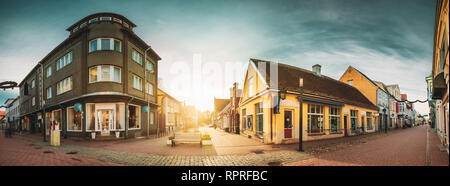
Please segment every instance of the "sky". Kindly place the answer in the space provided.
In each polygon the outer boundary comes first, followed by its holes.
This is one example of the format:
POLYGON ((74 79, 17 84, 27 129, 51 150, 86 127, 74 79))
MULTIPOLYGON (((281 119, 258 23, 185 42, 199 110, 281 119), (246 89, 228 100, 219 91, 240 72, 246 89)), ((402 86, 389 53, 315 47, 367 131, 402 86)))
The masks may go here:
MULTIPOLYGON (((426 86, 425 77, 431 74, 434 26, 435 0, 328 0, 266 1, 258 0, 236 1, 202 0, 180 1, 101 1, 3 1, 0 11, 0 81, 12 80, 19 83, 38 62, 70 34, 65 29, 86 16, 98 12, 113 12, 123 15, 138 26, 133 30, 161 56, 159 69, 160 87, 173 96, 189 105, 195 105, 199 110, 213 109, 213 98, 227 98, 233 82, 237 82, 242 86, 249 58, 264 59, 292 65, 311 70, 312 65, 320 64, 324 75, 339 79, 350 64, 373 80, 382 82, 387 85, 398 84, 402 93, 407 94, 409 100, 426 99, 426 86)), ((19 93, 15 90, 0 90, 0 102, 19 93)), ((416 111, 423 114, 428 113, 428 105, 424 104, 415 104, 416 111)))

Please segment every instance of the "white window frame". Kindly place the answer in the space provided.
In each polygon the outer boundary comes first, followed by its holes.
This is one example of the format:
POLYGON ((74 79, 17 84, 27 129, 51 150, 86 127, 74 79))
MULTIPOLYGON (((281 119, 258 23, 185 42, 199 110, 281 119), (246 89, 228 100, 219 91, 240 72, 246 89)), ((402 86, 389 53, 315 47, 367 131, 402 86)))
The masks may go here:
POLYGON ((36 105, 36 101, 35 97, 32 97, 32 106, 35 106, 36 105))
MULTIPOLYGON (((128 104, 128 107, 130 106, 134 106, 138 108, 136 109, 140 112, 136 112, 139 113, 139 119, 137 120, 138 122, 139 128, 129 128, 129 127, 128 125, 128 130, 140 130, 142 128, 141 124, 142 116, 141 111, 142 113, 141 106, 133 104, 128 104)), ((129 109, 129 108, 126 108, 128 113, 127 112, 128 117, 130 116, 129 109)), ((129 126, 129 121, 128 124, 129 126)))
POLYGON ((98 20, 103 21, 112 21, 112 17, 100 17, 100 19, 98 20))
POLYGON ((46 95, 47 99, 53 98, 52 97, 52 87, 48 87, 46 90, 46 91, 47 97, 46 95))
POLYGON ((52 74, 52 66, 51 65, 47 67, 46 73, 46 77, 50 77, 52 74))
POLYGON ((87 26, 88 22, 83 22, 85 23, 80 24, 79 28, 81 29, 82 28, 86 26, 87 26))
POLYGON ((142 91, 142 78, 134 74, 132 74, 132 87, 135 89, 142 91), (135 87, 135 85, 137 85, 135 81, 138 80, 139 80, 139 87, 135 87))
POLYGON ((121 83, 122 75, 121 68, 117 66, 111 65, 96 65, 98 66, 94 66, 90 68, 89 69, 89 83, 106 82, 110 82, 121 83), (109 76, 110 74, 109 80, 102 80, 102 75, 101 71, 102 67, 107 67, 109 66, 110 68, 109 76), (95 68, 97 69, 97 80, 95 81, 94 82, 91 78, 91 69, 92 69, 95 68), (119 69, 119 81, 115 81, 115 74, 114 72, 115 68, 119 69))
MULTIPOLYGON (((83 120, 82 118, 81 120, 81 129, 77 130, 73 130, 69 128, 68 123, 69 123, 68 119, 67 119, 66 124, 67 131, 74 132, 82 132, 83 120)), ((73 109, 75 114, 76 111, 74 110, 74 106, 69 106, 71 107, 67 107, 66 110, 66 118, 68 118, 69 114, 68 110, 71 109, 73 109)))
MULTIPOLYGON (((337 118, 337 121, 339 121, 337 130, 339 131, 337 131, 338 133, 341 129, 341 117, 342 109, 339 107, 331 107, 330 105, 329 110, 329 127, 330 133, 332 133, 331 130, 331 118, 333 117, 337 118), (339 113, 332 114, 332 109, 337 109, 339 113)), ((334 131, 333 133, 335 133, 334 131)))
POLYGON ((113 51, 122 52, 122 44, 121 40, 113 38, 98 38, 90 40, 88 45, 89 47, 89 53, 97 51, 113 51), (103 39, 109 39, 110 41, 109 46, 110 44, 109 49, 103 50, 102 50, 101 46, 102 48, 101 40, 103 39), (93 50, 91 47, 91 42, 94 42, 92 41, 96 41, 96 50, 93 50), (119 50, 117 51, 114 46, 115 41, 118 41, 119 43, 119 50))
POLYGON ((34 78, 31 82, 31 88, 34 88, 35 86, 35 80, 34 78))
POLYGON ((72 63, 73 59, 73 55, 71 50, 70 52, 69 52, 57 60, 56 62, 57 68, 56 66, 56 71, 58 71, 65 67, 66 66, 72 63))
POLYGON ((90 23, 98 22, 100 20, 97 18, 92 18, 94 19, 90 19, 89 22, 90 23))
POLYGON ((142 54, 139 53, 136 49, 132 49, 132 60, 140 65, 143 65, 143 58, 142 54))
POLYGON ((321 132, 320 130, 319 134, 325 132, 324 128, 324 117, 325 113, 324 109, 324 105, 316 104, 309 103, 307 108, 307 130, 308 134, 317 134, 319 133, 312 133, 311 130, 311 120, 310 116, 318 116, 322 118, 321 125, 321 132), (320 112, 320 113, 313 112, 315 113, 310 112, 310 109, 309 109, 313 104, 314 106, 314 111, 316 106, 317 108, 317 106, 321 107, 320 112))
POLYGON ((148 82, 146 84, 146 93, 153 96, 154 94, 154 87, 152 83, 148 82), (150 89, 151 86, 151 91, 150 89))
POLYGON ((57 95, 60 95, 71 90, 72 90, 72 86, 73 82, 72 80, 72 76, 68 77, 62 80, 57 83, 57 95), (65 87, 68 86, 68 88, 65 87))

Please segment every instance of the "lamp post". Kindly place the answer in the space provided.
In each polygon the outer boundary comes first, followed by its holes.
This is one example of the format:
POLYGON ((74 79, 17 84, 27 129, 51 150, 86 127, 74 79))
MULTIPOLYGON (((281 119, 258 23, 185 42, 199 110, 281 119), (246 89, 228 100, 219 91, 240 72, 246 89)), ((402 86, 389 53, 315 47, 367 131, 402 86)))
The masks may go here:
POLYGON ((297 98, 299 102, 299 152, 303 152, 303 146, 302 142, 303 132, 303 124, 302 126, 303 121, 303 117, 302 115, 303 111, 302 107, 303 103, 302 99, 303 95, 303 78, 300 78, 299 81, 299 96, 298 94, 297 98))

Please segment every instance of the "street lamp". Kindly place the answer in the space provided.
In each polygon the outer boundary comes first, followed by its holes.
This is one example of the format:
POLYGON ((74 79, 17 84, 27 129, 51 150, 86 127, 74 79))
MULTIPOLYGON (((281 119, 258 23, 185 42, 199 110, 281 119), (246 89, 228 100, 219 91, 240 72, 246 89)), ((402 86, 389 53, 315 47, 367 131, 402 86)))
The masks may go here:
POLYGON ((303 103, 302 99, 303 95, 303 78, 299 78, 299 96, 297 96, 297 98, 299 102, 299 119, 300 117, 299 124, 299 152, 303 152, 303 146, 302 142, 303 132, 303 128, 302 124, 303 122, 303 117, 302 115, 303 111, 302 107, 303 103))
POLYGON ((284 90, 280 90, 279 93, 280 99, 285 100, 286 98, 287 91, 283 89, 284 90))

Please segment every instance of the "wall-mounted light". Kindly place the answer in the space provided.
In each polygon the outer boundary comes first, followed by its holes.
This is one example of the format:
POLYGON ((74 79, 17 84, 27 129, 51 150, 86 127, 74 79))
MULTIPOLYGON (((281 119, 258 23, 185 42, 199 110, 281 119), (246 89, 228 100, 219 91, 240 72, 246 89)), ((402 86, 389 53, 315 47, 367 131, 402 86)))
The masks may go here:
POLYGON ((286 98, 287 91, 285 90, 280 90, 279 93, 280 98, 283 100, 287 99, 286 98))

